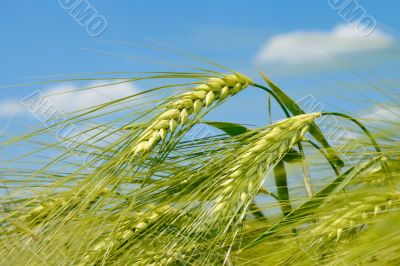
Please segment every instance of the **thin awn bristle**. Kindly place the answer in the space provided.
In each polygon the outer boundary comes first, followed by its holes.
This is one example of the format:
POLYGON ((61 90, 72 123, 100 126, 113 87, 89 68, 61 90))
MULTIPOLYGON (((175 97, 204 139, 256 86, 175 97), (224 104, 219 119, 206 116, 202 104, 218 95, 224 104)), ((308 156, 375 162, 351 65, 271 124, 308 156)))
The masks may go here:
POLYGON ((135 154, 148 152, 162 140, 166 138, 169 133, 172 134, 176 129, 178 125, 183 126, 188 122, 191 116, 195 117, 199 115, 203 108, 209 108, 216 101, 221 102, 229 96, 233 96, 234 95, 253 83, 251 79, 239 73, 237 73, 230 75, 226 75, 221 78, 209 78, 208 82, 198 86, 188 92, 175 96, 176 100, 167 106, 167 110, 157 116, 154 121, 139 137, 139 141, 133 148, 133 153, 135 154))

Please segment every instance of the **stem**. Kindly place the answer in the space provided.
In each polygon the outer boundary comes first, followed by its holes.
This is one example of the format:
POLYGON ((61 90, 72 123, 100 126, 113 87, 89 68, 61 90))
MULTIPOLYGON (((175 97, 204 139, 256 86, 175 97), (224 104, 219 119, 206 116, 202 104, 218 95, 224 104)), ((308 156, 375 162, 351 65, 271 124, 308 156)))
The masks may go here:
POLYGON ((259 191, 259 193, 262 193, 269 196, 272 196, 274 199, 279 200, 278 196, 273 193, 262 187, 261 187, 259 191))
POLYGON ((268 94, 268 114, 269 124, 273 123, 272 122, 272 118, 271 103, 271 94, 268 94))
MULTIPOLYGON (((337 112, 322 112, 321 115, 331 115, 341 117, 351 121, 361 128, 363 131, 368 137, 373 145, 375 149, 378 154, 383 155, 382 151, 379 144, 377 142, 371 133, 363 124, 353 117, 349 115, 337 112)), ((383 169, 387 174, 390 178, 391 176, 391 172, 385 160, 381 160, 381 165, 383 169)))
POLYGON ((336 166, 336 165, 331 162, 326 154, 316 143, 311 140, 304 140, 302 141, 306 142, 310 144, 320 152, 328 162, 331 166, 337 177, 340 174, 336 166))
POLYGON ((362 129, 365 134, 367 135, 374 147, 377 152, 380 153, 382 152, 379 145, 369 130, 360 122, 356 119, 348 115, 342 113, 336 112, 322 112, 321 115, 329 115, 338 116, 349 120, 353 122, 362 129))
POLYGON ((254 83, 253 86, 256 87, 257 87, 269 93, 277 102, 280 106, 281 108, 284 112, 287 118, 291 117, 288 111, 280 99, 273 91, 266 87, 259 84, 254 83))
POLYGON ((305 160, 304 150, 302 146, 301 142, 298 142, 298 146, 300 154, 302 158, 301 160, 302 164, 303 174, 304 181, 308 196, 311 197, 312 197, 313 193, 312 188, 311 178, 310 176, 308 167, 306 159, 305 160))

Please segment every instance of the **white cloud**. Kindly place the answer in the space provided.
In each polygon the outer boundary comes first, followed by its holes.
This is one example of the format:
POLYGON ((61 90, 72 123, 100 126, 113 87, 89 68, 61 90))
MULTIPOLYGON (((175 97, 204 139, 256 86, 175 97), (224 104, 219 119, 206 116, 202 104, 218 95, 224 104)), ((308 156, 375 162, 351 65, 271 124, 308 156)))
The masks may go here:
MULTIPOLYGON (((42 91, 43 96, 49 100, 52 106, 59 111, 67 112, 71 112, 102 104, 117 99, 129 96, 138 92, 138 89, 131 83, 123 83, 115 85, 93 88, 85 90, 80 89, 77 86, 72 84, 68 85, 60 85, 48 88, 42 91)), ((15 115, 24 115, 29 113, 27 109, 17 100, 6 100, 1 102, 0 103, 0 116, 7 117, 15 115)), ((84 87, 91 87, 103 84, 98 82, 93 82, 84 87)))
POLYGON ((400 128, 400 116, 399 118, 400 111, 400 107, 392 105, 384 104, 377 104, 362 114, 361 115, 363 123, 374 132, 380 138, 380 142, 385 141, 384 138, 387 137, 386 141, 387 140, 393 140, 393 138, 399 140, 399 136, 397 132, 399 132, 400 128))
POLYGON ((379 30, 375 29, 370 35, 363 37, 356 31, 352 25, 346 24, 337 25, 332 31, 327 32, 319 31, 299 31, 276 35, 269 39, 263 46, 256 56, 254 60, 257 65, 262 65, 270 63, 275 63, 290 64, 303 63, 309 61, 318 62, 328 60, 332 60, 335 56, 353 52, 357 52, 364 51, 387 48, 391 46, 394 42, 393 38, 379 30))
POLYGON ((379 123, 388 122, 393 122, 400 123, 400 119, 399 117, 400 111, 400 107, 390 106, 380 105, 376 105, 370 110, 365 115, 364 113, 363 118, 370 120, 371 120, 371 122, 379 123))
POLYGON ((22 105, 19 102, 10 100, 8 100, 0 102, 0 116, 8 117, 16 115, 20 115, 20 114, 24 113, 24 109, 22 105))

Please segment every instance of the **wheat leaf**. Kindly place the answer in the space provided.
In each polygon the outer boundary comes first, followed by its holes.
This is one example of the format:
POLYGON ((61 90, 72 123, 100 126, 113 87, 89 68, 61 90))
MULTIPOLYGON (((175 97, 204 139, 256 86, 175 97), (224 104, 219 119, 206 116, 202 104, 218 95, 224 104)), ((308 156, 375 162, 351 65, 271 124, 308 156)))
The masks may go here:
POLYGON ((239 124, 227 122, 208 121, 204 121, 203 123, 218 129, 224 132, 228 135, 232 137, 251 131, 247 128, 239 124))
POLYGON ((287 178, 286 169, 283 161, 279 161, 274 168, 274 174, 275 182, 277 190, 278 199, 283 215, 286 216, 292 211, 292 207, 290 203, 289 196, 289 191, 287 182, 287 178))

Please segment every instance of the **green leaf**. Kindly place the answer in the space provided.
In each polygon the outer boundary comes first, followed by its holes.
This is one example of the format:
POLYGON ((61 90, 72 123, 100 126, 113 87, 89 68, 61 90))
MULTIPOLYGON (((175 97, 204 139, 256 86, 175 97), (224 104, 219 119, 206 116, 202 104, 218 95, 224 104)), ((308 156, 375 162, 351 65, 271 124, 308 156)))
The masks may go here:
POLYGON ((301 155, 297 150, 293 149, 291 149, 285 156, 282 160, 288 163, 292 163, 299 162, 302 160, 302 156, 301 155))
POLYGON ((225 132, 228 135, 233 137, 247 132, 250 131, 249 129, 241 125, 234 123, 224 122, 220 122, 206 121, 202 123, 212 126, 225 132))
POLYGON ((274 168, 274 177, 277 190, 278 199, 281 209, 283 216, 286 216, 291 213, 292 209, 289 198, 289 191, 287 181, 287 176, 285 166, 283 161, 282 160, 278 162, 274 168))
MULTIPOLYGON (((283 103, 288 110, 294 115, 304 114, 305 112, 299 105, 282 90, 277 86, 264 74, 261 71, 260 73, 263 78, 271 88, 272 90, 283 103)), ((316 123, 313 122, 310 127, 309 131, 312 136, 327 150, 327 155, 330 161, 339 167, 343 167, 344 163, 339 157, 332 147, 330 145, 324 136, 321 130, 316 123)))

